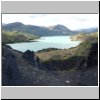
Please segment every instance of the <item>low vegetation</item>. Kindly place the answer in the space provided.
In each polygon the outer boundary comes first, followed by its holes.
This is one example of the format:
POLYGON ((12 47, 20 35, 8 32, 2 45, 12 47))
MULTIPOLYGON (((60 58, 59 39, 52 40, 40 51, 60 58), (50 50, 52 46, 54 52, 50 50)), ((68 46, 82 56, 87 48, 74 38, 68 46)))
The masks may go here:
POLYGON ((38 37, 32 34, 26 33, 27 32, 13 31, 8 31, 2 30, 2 44, 13 43, 24 42, 28 42, 32 40, 39 38, 38 37))
POLYGON ((87 40, 85 39, 92 37, 90 38, 95 38, 93 37, 97 38, 98 37, 98 33, 96 32, 94 33, 89 34, 83 33, 81 33, 74 35, 71 36, 71 40, 74 41, 82 41, 87 40))
POLYGON ((95 35, 94 33, 92 34, 87 36, 79 45, 79 46, 68 49, 60 50, 53 50, 47 51, 45 54, 45 50, 43 53, 43 51, 41 52, 37 52, 37 56, 41 59, 45 67, 46 65, 47 69, 56 70, 66 70, 66 69, 68 70, 72 68, 75 68, 76 69, 83 66, 83 67, 86 66, 87 59, 90 53, 91 49, 94 44, 98 44, 97 32, 95 35))

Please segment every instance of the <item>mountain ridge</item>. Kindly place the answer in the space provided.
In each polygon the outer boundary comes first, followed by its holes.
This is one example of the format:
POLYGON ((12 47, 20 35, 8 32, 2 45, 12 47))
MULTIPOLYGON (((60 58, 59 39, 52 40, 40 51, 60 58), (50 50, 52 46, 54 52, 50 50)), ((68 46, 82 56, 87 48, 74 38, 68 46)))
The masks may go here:
POLYGON ((19 22, 15 22, 13 23, 7 24, 3 26, 2 27, 3 30, 15 31, 19 31, 26 32, 39 36, 46 36, 59 35, 71 35, 72 32, 74 32, 70 30, 66 27, 62 25, 64 28, 65 31, 66 28, 66 32, 64 31, 64 34, 62 28, 61 29, 61 24, 59 28, 57 24, 55 28, 57 29, 50 30, 48 27, 44 27, 32 25, 25 25, 19 22), (56 31, 57 30, 59 31, 56 31))
POLYGON ((91 27, 93 28, 88 28, 77 30, 78 32, 89 33, 98 32, 98 28, 96 27, 91 27))
POLYGON ((97 28, 93 28, 87 29, 76 30, 74 31, 70 29, 65 26, 60 24, 54 25, 48 27, 42 26, 30 25, 26 25, 20 22, 15 22, 11 23, 2 25, 2 30, 13 31, 18 31, 25 32, 38 36, 59 36, 64 35, 62 36, 67 36, 75 34, 82 32, 83 33, 89 33, 96 32, 99 30, 97 28))

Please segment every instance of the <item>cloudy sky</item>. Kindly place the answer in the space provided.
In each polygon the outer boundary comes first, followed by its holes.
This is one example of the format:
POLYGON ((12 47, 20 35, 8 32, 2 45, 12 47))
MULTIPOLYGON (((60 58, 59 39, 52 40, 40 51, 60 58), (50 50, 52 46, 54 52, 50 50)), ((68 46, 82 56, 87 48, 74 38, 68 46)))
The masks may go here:
POLYGON ((7 23, 18 22, 22 22, 22 23, 27 25, 28 24, 32 25, 45 26, 50 26, 58 24, 66 25, 65 26, 72 30, 82 29, 85 28, 98 27, 99 21, 99 19, 98 14, 2 14, 2 23, 6 23, 7 25, 7 23))

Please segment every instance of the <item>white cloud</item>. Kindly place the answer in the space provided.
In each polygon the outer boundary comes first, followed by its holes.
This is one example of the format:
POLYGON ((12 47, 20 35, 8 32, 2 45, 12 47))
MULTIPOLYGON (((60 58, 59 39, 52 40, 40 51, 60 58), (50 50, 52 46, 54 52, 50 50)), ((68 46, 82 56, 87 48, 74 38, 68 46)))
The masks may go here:
POLYGON ((58 24, 60 24, 64 25, 69 28, 73 30, 79 29, 82 28, 97 27, 98 27, 99 19, 99 18, 98 14, 2 14, 2 23, 7 23, 18 22, 22 22, 24 24, 28 24, 42 26, 50 26, 58 24))

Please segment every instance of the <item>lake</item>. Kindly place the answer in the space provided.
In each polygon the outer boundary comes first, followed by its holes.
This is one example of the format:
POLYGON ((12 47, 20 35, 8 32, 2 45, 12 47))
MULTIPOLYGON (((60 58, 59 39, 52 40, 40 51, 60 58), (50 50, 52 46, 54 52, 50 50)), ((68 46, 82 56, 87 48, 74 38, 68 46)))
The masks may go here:
POLYGON ((24 52, 27 50, 35 51, 36 53, 36 51, 48 48, 55 48, 62 49, 66 49, 77 46, 78 44, 79 46, 80 41, 71 41, 70 36, 50 36, 46 37, 42 37, 38 39, 35 40, 35 42, 31 41, 33 42, 28 42, 18 43, 6 44, 12 47, 13 49, 24 52))

